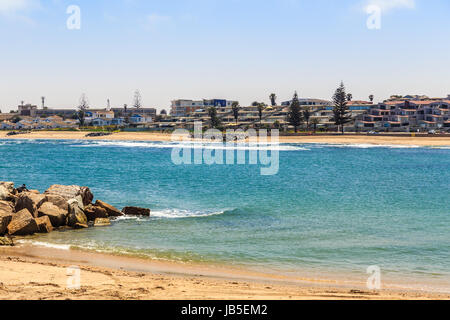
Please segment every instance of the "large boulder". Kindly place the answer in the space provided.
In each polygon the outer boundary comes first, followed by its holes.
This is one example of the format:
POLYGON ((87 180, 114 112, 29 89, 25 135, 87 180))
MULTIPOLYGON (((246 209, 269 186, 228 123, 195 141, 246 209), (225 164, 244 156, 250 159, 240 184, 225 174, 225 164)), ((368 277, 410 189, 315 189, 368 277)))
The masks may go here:
POLYGON ((38 217, 48 217, 50 221, 52 226, 56 228, 63 226, 66 224, 66 220, 68 215, 68 211, 60 208, 50 202, 45 202, 38 210, 38 217))
POLYGON ((15 195, 16 193, 14 187, 14 183, 12 182, 0 182, 0 201, 15 201, 16 196, 15 195))
POLYGON ((84 205, 87 205, 91 203, 93 199, 93 195, 88 187, 84 187, 76 186, 52 185, 49 189, 45 191, 45 194, 57 195, 63 197, 67 201, 76 198, 77 196, 81 196, 84 205))
POLYGON ((109 217, 116 217, 123 216, 123 213, 116 208, 100 200, 97 200, 95 204, 95 206, 105 209, 108 214, 109 217))
POLYGON ((7 227, 11 221, 14 212, 14 208, 12 204, 10 202, 4 201, 0 201, 0 235, 4 235, 7 231, 7 227))
POLYGON ((28 192, 23 192, 18 195, 16 202, 15 208, 16 212, 18 212, 24 209, 27 209, 35 218, 38 217, 38 210, 41 206, 41 205, 47 201, 46 195, 32 193, 28 192))
POLYGON ((111 224, 111 223, 109 218, 97 218, 94 223, 94 227, 101 227, 110 226, 111 224))
POLYGON ((86 216, 82 210, 76 205, 72 205, 70 206, 69 207, 69 214, 67 218, 67 225, 75 229, 88 228, 88 221, 86 216))
POLYGON ((85 206, 91 204, 94 198, 94 196, 90 189, 87 187, 81 187, 81 194, 83 201, 83 202, 85 206))
POLYGON ((89 221, 94 221, 99 218, 108 218, 108 214, 107 212, 104 208, 96 206, 91 204, 85 207, 84 212, 85 213, 88 220, 89 221))
POLYGON ((0 237, 0 246, 14 246, 13 240, 11 238, 7 237, 0 237))
POLYGON ((12 203, 8 201, 0 201, 0 212, 14 212, 14 207, 13 203, 12 203))
POLYGON ((68 205, 70 206, 74 204, 78 206, 81 210, 84 210, 85 207, 81 195, 79 195, 74 198, 69 200, 68 201, 68 205))
POLYGON ((14 187, 14 183, 12 182, 0 182, 0 187, 2 187, 9 193, 14 194, 15 192, 14 193, 15 188, 14 187))
POLYGON ((61 196, 52 194, 48 194, 46 195, 47 199, 47 203, 48 202, 59 208, 67 213, 69 209, 68 208, 68 201, 64 198, 61 196))
POLYGON ((48 216, 43 216, 35 219, 38 226, 39 232, 40 233, 49 233, 54 230, 53 229, 52 224, 48 216))
POLYGON ((137 207, 124 207, 122 211, 125 215, 140 216, 145 216, 149 217, 151 212, 150 209, 141 208, 137 207))
POLYGON ((12 220, 12 215, 13 217, 12 211, 11 213, 7 213, 2 211, 0 211, 0 236, 6 234, 8 225, 9 225, 12 220))
POLYGON ((9 235, 16 235, 20 236, 27 235, 31 235, 37 233, 39 229, 36 221, 28 210, 29 209, 24 209, 14 214, 10 223, 7 228, 9 235))

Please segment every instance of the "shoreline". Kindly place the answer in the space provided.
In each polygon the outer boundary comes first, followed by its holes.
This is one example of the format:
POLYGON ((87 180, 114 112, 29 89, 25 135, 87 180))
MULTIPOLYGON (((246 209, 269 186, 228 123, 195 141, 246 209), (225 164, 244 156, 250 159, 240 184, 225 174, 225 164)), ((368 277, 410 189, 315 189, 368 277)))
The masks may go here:
MULTIPOLYGON (((316 134, 318 135, 300 136, 280 136, 279 141, 283 143, 327 144, 352 145, 364 144, 386 146, 394 145, 405 146, 430 147, 450 146, 450 135, 446 136, 421 136, 413 137, 409 134, 401 134, 393 136, 377 135, 355 135, 349 134, 342 136, 338 135, 334 135, 316 134)), ((85 137, 90 132, 64 131, 37 131, 27 134, 22 134, 15 136, 7 136, 7 131, 0 131, 0 140, 78 140, 121 141, 138 141, 167 142, 172 141, 172 134, 144 132, 125 132, 115 133, 109 136, 97 137, 85 137)))
POLYGON ((175 300, 179 299, 266 300, 291 299, 295 300, 350 299, 377 300, 381 299, 396 300, 439 299, 450 300, 450 294, 417 290, 396 289, 368 290, 363 283, 343 283, 338 280, 320 280, 293 278, 250 271, 236 267, 221 266, 210 264, 199 264, 152 260, 86 251, 46 248, 29 244, 12 247, 0 247, 0 264, 2 271, 0 299, 123 299, 175 300), (67 267, 78 266, 81 271, 81 290, 70 290, 66 289, 67 277, 67 267))

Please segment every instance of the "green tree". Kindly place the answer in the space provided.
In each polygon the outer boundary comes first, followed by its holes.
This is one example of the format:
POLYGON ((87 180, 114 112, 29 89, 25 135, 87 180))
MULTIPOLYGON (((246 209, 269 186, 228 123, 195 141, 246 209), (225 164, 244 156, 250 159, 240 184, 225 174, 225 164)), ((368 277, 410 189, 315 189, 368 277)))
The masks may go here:
POLYGON ((232 107, 233 116, 237 125, 238 122, 240 107, 238 102, 233 102, 232 107))
POLYGON ((23 119, 21 117, 16 115, 17 116, 14 116, 11 120, 12 123, 17 123, 23 119))
POLYGON ((214 128, 216 128, 220 126, 221 122, 218 116, 217 115, 217 109, 214 107, 210 107, 208 110, 208 114, 210 118, 211 127, 214 128))
POLYGON ((340 85, 336 90, 333 96, 333 100, 334 104, 333 112, 334 116, 333 116, 332 120, 337 126, 341 128, 342 135, 344 132, 344 125, 351 121, 351 116, 348 110, 347 102, 346 93, 345 87, 342 81, 340 85))
POLYGON ((273 125, 275 129, 281 130, 279 129, 281 129, 281 123, 277 120, 276 120, 273 125))
POLYGON ((260 125, 261 127, 262 122, 263 112, 265 108, 265 104, 263 103, 259 103, 257 106, 259 119, 260 125))
POLYGON ((307 129, 309 129, 310 124, 311 112, 309 107, 305 107, 303 110, 303 118, 305 122, 306 120, 307 125, 307 129))
POLYGON ((133 106, 137 109, 140 109, 142 106, 142 97, 139 90, 136 90, 134 94, 133 106))
POLYGON ((317 118, 313 118, 311 121, 311 122, 313 126, 314 133, 318 132, 317 131, 317 126, 320 122, 321 121, 317 118))
POLYGON ((89 107, 89 103, 88 99, 84 93, 80 97, 78 109, 77 115, 78 113, 78 118, 80 127, 85 125, 85 113, 86 111, 89 107))
POLYGON ((347 97, 347 101, 352 101, 353 97, 354 96, 350 93, 349 93, 345 96, 347 97))
POLYGON ((298 128, 302 123, 303 122, 301 110, 297 92, 295 92, 293 99, 289 107, 288 117, 288 121, 290 125, 294 126, 295 133, 299 132, 298 131, 298 128))
POLYGON ((271 93, 269 97, 271 101, 271 105, 274 106, 276 106, 276 101, 277 97, 275 93, 271 93))

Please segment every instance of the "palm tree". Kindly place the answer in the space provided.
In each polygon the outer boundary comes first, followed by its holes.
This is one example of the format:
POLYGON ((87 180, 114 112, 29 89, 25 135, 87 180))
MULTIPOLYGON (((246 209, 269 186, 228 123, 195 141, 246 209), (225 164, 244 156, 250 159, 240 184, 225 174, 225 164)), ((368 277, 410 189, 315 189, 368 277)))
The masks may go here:
POLYGON ((353 97, 354 96, 350 93, 348 93, 347 96, 347 101, 352 101, 353 97))
POLYGON ((317 126, 320 122, 321 121, 317 118, 313 118, 311 121, 311 122, 313 125, 314 132, 315 134, 317 130, 317 126))
POLYGON ((233 102, 232 106, 232 110, 233 114, 236 124, 238 123, 238 122, 240 107, 238 102, 233 102))
POLYGON ((271 105, 274 106, 276 106, 276 101, 277 97, 275 93, 271 93, 269 97, 271 101, 271 105))
POLYGON ((307 124, 307 128, 309 131, 309 122, 311 115, 310 109, 309 107, 305 107, 303 111, 303 118, 306 122, 307 124))
POLYGON ((262 120, 263 112, 265 108, 265 104, 263 103, 259 103, 257 107, 258 109, 259 118, 260 122, 260 127, 262 124, 262 120))

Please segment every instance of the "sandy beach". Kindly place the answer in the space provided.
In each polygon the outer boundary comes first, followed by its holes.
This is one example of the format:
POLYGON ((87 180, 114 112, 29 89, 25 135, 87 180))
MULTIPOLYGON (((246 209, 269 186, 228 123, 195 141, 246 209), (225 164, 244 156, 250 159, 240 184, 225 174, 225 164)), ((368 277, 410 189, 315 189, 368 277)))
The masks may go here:
POLYGON ((293 279, 249 272, 242 270, 217 266, 195 265, 147 260, 88 252, 21 245, 19 247, 0 248, 0 299, 14 299, 41 300, 70 299, 79 300, 83 299, 146 300, 187 300, 208 299, 267 300, 289 299, 296 300, 340 300, 345 299, 382 300, 450 299, 448 294, 383 289, 378 291, 366 290, 362 284, 342 285, 331 282, 321 282, 317 280, 293 279), (71 289, 67 287, 68 279, 67 267, 79 266, 80 272, 80 289, 71 289))
MULTIPOLYGON (((426 146, 434 147, 443 146, 450 146, 450 135, 446 136, 425 136, 413 137, 408 134, 401 134, 393 136, 375 135, 354 135, 350 134, 342 136, 338 135, 319 135, 301 136, 280 136, 280 143, 307 143, 330 144, 363 144, 386 145, 426 146)), ((7 131, 0 131, 0 139, 44 139, 67 140, 97 140, 120 141, 172 141, 172 134, 141 132, 125 132, 115 133, 109 136, 99 137, 86 137, 87 132, 63 131, 37 131, 27 134, 23 134, 15 136, 7 136, 7 131)))

